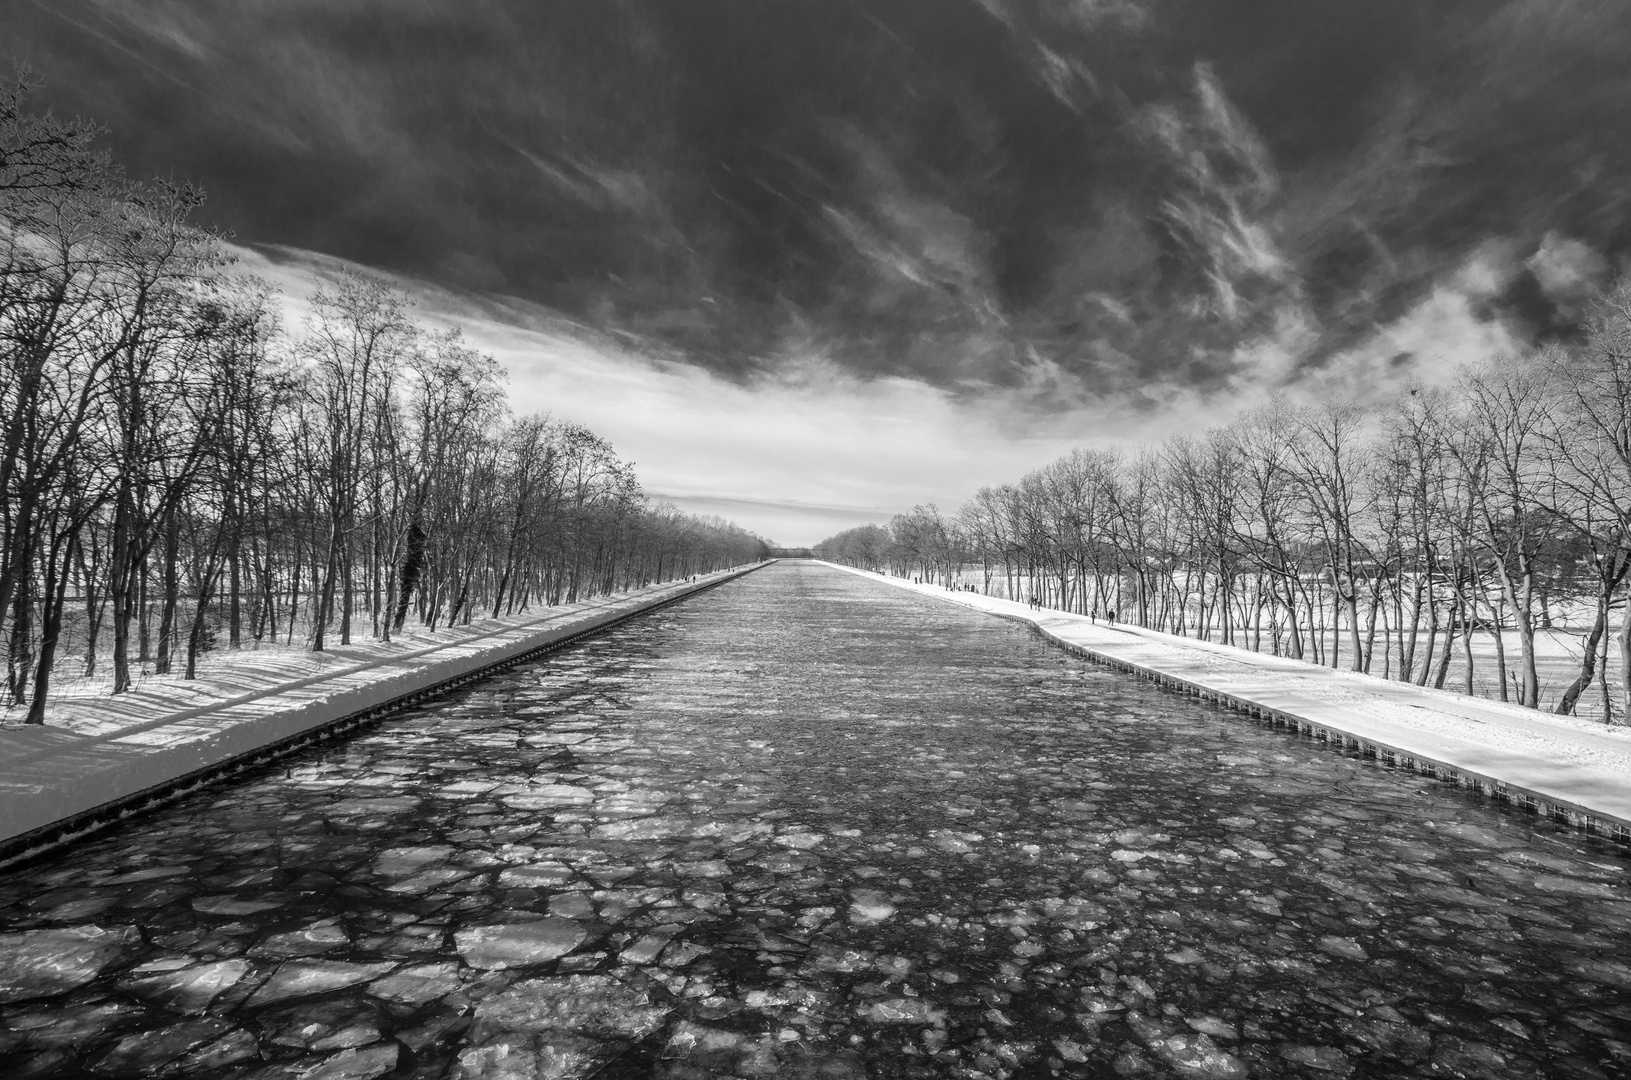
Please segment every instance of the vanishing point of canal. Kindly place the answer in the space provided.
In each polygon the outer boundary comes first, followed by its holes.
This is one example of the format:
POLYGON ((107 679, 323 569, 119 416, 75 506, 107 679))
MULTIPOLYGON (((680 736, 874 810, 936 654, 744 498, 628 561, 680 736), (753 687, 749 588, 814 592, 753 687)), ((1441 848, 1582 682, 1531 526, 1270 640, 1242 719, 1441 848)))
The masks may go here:
POLYGON ((814 564, 781 563, 396 717, 363 735, 136 820, 0 880, 0 1075, 11 1077, 398 1078, 1333 1076, 1602 1077, 1631 1071, 1631 860, 1608 843, 1483 802, 1467 792, 1325 748, 1063 655, 1015 625, 814 564))

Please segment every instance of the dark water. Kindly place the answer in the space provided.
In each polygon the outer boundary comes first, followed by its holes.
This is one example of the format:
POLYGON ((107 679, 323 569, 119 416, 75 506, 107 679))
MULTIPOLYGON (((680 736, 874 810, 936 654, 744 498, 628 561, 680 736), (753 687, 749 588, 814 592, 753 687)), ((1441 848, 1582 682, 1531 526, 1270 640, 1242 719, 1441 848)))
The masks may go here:
POLYGON ((1062 655, 1010 624, 821 567, 781 564, 415 711, 339 748, 131 824, 0 884, 0 1075, 271 1077, 601 1077, 1626 1076, 1631 1055, 1631 887, 1627 860, 1610 846, 1410 775, 1353 759, 1062 655))

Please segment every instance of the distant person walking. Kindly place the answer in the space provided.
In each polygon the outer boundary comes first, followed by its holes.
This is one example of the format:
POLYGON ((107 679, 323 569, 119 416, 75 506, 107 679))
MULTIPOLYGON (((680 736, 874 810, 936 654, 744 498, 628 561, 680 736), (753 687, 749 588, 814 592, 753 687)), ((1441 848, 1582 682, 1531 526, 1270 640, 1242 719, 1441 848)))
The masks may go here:
POLYGON ((1109 625, 1113 626, 1115 625, 1116 613, 1114 609, 1109 609, 1107 612, 1107 621, 1109 625))

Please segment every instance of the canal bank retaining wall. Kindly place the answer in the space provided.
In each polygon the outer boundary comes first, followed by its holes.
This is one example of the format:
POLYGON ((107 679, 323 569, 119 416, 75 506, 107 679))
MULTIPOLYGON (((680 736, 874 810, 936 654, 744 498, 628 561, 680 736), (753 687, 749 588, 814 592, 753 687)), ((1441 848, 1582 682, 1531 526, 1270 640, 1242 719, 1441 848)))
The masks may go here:
POLYGON ((1332 745, 1466 789, 1631 846, 1631 732, 1472 698, 1134 627, 1111 627, 1082 616, 1046 609, 1034 611, 1018 603, 828 564, 855 574, 1021 623, 1072 655, 1153 681, 1164 688, 1205 700, 1261 722, 1298 732, 1332 745))
POLYGON ((380 720, 398 710, 563 647, 766 566, 762 563, 702 577, 697 580, 584 603, 440 646, 419 649, 208 706, 166 713, 111 731, 87 734, 56 726, 0 727, 0 867, 23 860, 242 772, 380 720))

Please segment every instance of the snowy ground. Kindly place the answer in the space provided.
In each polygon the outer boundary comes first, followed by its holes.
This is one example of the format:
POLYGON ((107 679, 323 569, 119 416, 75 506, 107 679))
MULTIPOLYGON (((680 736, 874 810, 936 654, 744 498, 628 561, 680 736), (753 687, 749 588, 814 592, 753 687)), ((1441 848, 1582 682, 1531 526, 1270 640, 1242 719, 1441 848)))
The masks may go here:
MULTIPOLYGON (((1556 620, 1551 628, 1538 630, 1534 638, 1541 707, 1549 712, 1578 674, 1593 612, 1576 604, 1559 613, 1554 605, 1556 620)), ((1470 693, 1476 697, 1500 699, 1495 634, 1481 627, 1472 634, 1473 671, 1470 693)), ((1395 678, 1404 650, 1405 631, 1385 633, 1378 628, 1371 667, 1373 677, 1395 678)), ((1614 700, 1614 721, 1624 723, 1619 697, 1623 676, 1617 640, 1610 640, 1605 677, 1614 700)), ((1500 633, 1508 667, 1507 678, 1509 697, 1516 698, 1520 651, 1519 632, 1509 629, 1500 633)), ((1581 695, 1576 706, 1576 715, 1601 721, 1605 707, 1599 675, 1581 695)), ((1467 693, 1467 673, 1462 640, 1458 634, 1447 671, 1446 689, 1467 693)), ((1347 669, 1352 659, 1346 630, 1342 631, 1340 666, 1347 669)), ((1415 663, 1419 666, 1426 647, 1426 626, 1418 631, 1415 663)), ((1265 653, 1273 650, 1268 626, 1264 626, 1260 647, 1265 653)), ((1329 627, 1320 627, 1322 640, 1329 643, 1329 627)), ((967 583, 978 585, 978 576, 965 577, 967 583)), ((1220 632, 1214 628, 1208 640, 1221 638, 1220 632)), ((1442 628, 1435 649, 1442 650, 1442 628)), ((1249 640, 1247 631, 1238 631, 1241 640, 1249 640)), ((1004 586, 999 580, 992 587, 1000 592, 1004 586)))
POLYGON ((86 691, 52 703, 45 726, 0 725, 0 842, 383 704, 731 576, 731 570, 689 583, 660 585, 633 592, 440 631, 405 635, 395 643, 364 642, 318 654, 276 648, 223 655, 192 682, 173 677, 145 679, 134 692, 115 697, 86 691))
POLYGON ((842 567, 865 577, 988 612, 1029 621, 1053 637, 1106 658, 1179 679, 1414 757, 1537 795, 1554 803, 1631 827, 1631 729, 1523 709, 1510 704, 1428 689, 1125 625, 1111 627, 1082 616, 1052 610, 1032 611, 1024 604, 842 567))
MULTIPOLYGON (((200 657, 198 679, 185 680, 178 671, 165 675, 153 674, 151 663, 134 665, 134 689, 126 695, 112 696, 111 664, 104 662, 98 676, 54 679, 46 723, 81 734, 99 735, 183 711, 235 704, 290 688, 294 684, 314 679, 324 680, 377 668, 381 664, 430 655, 438 650, 485 640, 497 634, 549 625, 618 603, 622 596, 598 598, 556 607, 540 607, 505 617, 474 620, 469 625, 443 626, 432 632, 422 626, 407 626, 388 643, 370 638, 365 627, 359 639, 348 645, 331 644, 323 653, 312 653, 305 645, 250 641, 239 651, 215 650, 200 657)), ((28 708, 24 704, 0 709, 0 732, 20 724, 28 708)), ((654 586, 626 596, 643 595, 666 586, 654 586)))
MULTIPOLYGON (((1549 711, 1555 707, 1564 690, 1580 672, 1583 644, 1590 627, 1579 625, 1560 625, 1550 630, 1537 631, 1535 641, 1537 674, 1539 679, 1541 708, 1549 711)), ((1498 698, 1497 666, 1494 636, 1481 630, 1472 636, 1472 651, 1474 657, 1472 691, 1478 697, 1498 698)), ((1614 703, 1614 721, 1623 722, 1618 696, 1623 683, 1617 641, 1610 641, 1606 677, 1614 703)), ((1508 669, 1508 694, 1515 699, 1520 655, 1519 634, 1513 629, 1501 633, 1508 669)), ((1581 695, 1576 707, 1577 716, 1600 722, 1604 713, 1600 681, 1594 678, 1592 685, 1581 695)), ((1463 693, 1466 686, 1466 667, 1459 638, 1449 666, 1445 687, 1463 693)), ((1392 666, 1390 674, 1396 674, 1402 648, 1395 639, 1388 658, 1392 666)), ((1379 642, 1373 662, 1373 674, 1380 675, 1383 670, 1382 646, 1379 642)), ((1418 639, 1418 654, 1424 646, 1425 630, 1418 639)))

